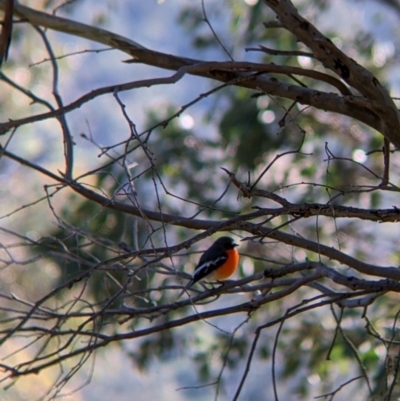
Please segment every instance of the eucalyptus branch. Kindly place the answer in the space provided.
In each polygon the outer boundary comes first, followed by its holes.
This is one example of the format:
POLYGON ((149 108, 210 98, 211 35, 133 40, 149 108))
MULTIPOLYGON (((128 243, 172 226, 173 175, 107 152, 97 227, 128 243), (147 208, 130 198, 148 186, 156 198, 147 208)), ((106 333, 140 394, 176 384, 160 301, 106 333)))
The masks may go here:
MULTIPOLYGON (((382 106, 377 107, 380 114, 376 114, 376 104, 369 104, 369 99, 355 97, 351 95, 348 89, 334 77, 314 71, 308 71, 300 68, 269 65, 261 71, 266 72, 269 67, 270 72, 288 74, 294 68, 293 73, 307 74, 311 77, 324 80, 340 88, 341 92, 348 95, 343 97, 333 94, 293 85, 282 82, 272 77, 265 76, 242 80, 239 79, 237 85, 261 91, 268 94, 286 98, 324 110, 347 115, 365 123, 378 130, 384 129, 384 135, 390 135, 389 138, 397 147, 395 135, 386 133, 386 126, 382 126, 382 123, 378 115, 383 113, 387 115, 388 111, 382 110, 382 106)), ((163 53, 147 49, 138 43, 105 30, 94 27, 34 10, 28 7, 16 4, 14 8, 14 13, 32 24, 81 37, 107 45, 131 55, 133 58, 132 62, 141 63, 177 71, 184 67, 201 64, 202 61, 163 53)), ((191 74, 227 82, 241 77, 243 73, 232 73, 230 69, 225 70, 221 69, 217 71, 215 69, 192 71, 191 74)), ((14 125, 3 123, 0 128, 4 133, 14 125)), ((386 105, 392 107, 393 102, 384 96, 386 105)), ((4 9, 4 0, 0 0, 0 9, 4 9)), ((70 111, 68 107, 62 109, 56 113, 70 111)), ((51 112, 45 117, 41 116, 39 120, 50 117, 51 112)), ((117 87, 116 90, 124 90, 117 87)))
POLYGON ((382 86, 377 78, 370 72, 340 50, 325 36, 314 26, 300 15, 290 0, 264 0, 265 4, 274 11, 285 28, 308 47, 313 52, 313 57, 319 60, 324 66, 332 71, 351 86, 361 93, 370 103, 369 107, 381 120, 381 127, 379 131, 398 148, 400 147, 400 115, 388 91, 382 86))

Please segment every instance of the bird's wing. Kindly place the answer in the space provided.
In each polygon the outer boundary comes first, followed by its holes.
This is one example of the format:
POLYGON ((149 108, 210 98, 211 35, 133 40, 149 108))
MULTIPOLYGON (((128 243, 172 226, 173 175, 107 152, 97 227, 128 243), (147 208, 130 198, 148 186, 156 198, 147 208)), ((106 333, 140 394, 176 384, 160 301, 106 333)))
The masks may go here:
POLYGON ((194 275, 193 273, 192 284, 193 284, 198 281, 205 277, 217 269, 225 263, 228 258, 228 256, 225 252, 225 254, 218 257, 212 260, 205 261, 201 262, 201 258, 199 263, 195 270, 194 275))

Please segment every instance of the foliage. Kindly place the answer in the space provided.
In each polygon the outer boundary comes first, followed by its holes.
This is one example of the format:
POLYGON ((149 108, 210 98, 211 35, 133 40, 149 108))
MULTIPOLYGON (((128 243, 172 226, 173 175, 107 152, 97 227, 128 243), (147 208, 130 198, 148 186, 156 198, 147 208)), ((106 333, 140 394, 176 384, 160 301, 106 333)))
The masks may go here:
POLYGON ((297 10, 289 0, 256 2, 254 6, 233 1, 185 5, 177 16, 192 55, 165 53, 104 29, 118 9, 101 4, 89 25, 75 22, 85 3, 71 2, 51 13, 56 2, 47 2, 39 12, 15 3, 12 52, 0 75, 3 87, 1 135, 2 195, 7 199, 1 225, 0 325, 2 349, 0 366, 4 388, 20 397, 19 384, 39 373, 51 376, 54 383, 40 397, 52 400, 64 391, 72 391, 96 352, 110 355, 116 343, 143 374, 150 374, 157 363, 177 370, 178 359, 191 365, 180 379, 184 389, 222 399, 276 398, 324 396, 328 399, 394 399, 398 396, 397 297, 399 280, 396 223, 400 216, 396 203, 400 114, 388 88, 396 83, 395 53, 362 27, 355 27, 350 36, 323 20, 338 11, 329 2, 296 2, 297 10), (201 282, 179 297, 200 255, 216 237, 227 232, 241 243, 241 266, 235 279, 218 286, 201 282), (112 52, 92 47, 93 42, 124 53, 131 59, 122 64, 112 52), (84 51, 69 53, 65 34, 84 51), (197 372, 196 384, 191 384, 190 371, 197 372), (267 381, 257 372, 271 372, 267 381), (154 76, 150 66, 162 68, 154 76))

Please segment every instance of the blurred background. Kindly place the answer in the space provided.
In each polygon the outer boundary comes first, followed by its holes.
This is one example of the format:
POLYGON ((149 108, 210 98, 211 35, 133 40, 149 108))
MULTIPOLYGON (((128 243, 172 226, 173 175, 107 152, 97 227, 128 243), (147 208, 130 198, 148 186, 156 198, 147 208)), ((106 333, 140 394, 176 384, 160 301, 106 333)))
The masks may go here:
MULTIPOLYGON (((383 171, 381 135, 365 125, 347 117, 305 107, 286 100, 230 86, 199 98, 221 83, 187 75, 175 84, 154 86, 96 97, 65 116, 74 142, 74 177, 90 188, 99 189, 114 199, 148 209, 188 217, 221 220, 262 207, 277 206, 270 200, 241 198, 221 166, 235 173, 242 182, 259 178, 258 188, 274 191, 292 202, 331 202, 363 208, 390 208, 397 204, 396 191, 369 190, 378 184, 383 171), (147 146, 138 146, 131 132, 138 133, 147 146), (266 175, 262 171, 278 156, 266 175)), ((24 309, 94 264, 119 255, 121 242, 133 249, 170 246, 194 236, 197 231, 147 221, 92 203, 30 167, 2 157, 0 161, 0 275, 1 333, 5 333, 24 309)), ((171 400, 231 400, 243 373, 255 328, 284 314, 287 309, 316 294, 310 288, 302 288, 293 295, 262 308, 253 316, 238 314, 165 331, 141 339, 112 343, 88 356, 86 363, 67 360, 64 368, 57 366, 20 378, 10 386, 7 380, 1 398, 5 400, 34 400, 54 396, 53 390, 69 399, 90 401, 146 399, 171 400), (65 377, 78 366, 72 377, 65 377)), ((210 0, 189 2, 184 0, 70 1, 35 0, 19 2, 35 9, 117 33, 155 51, 206 61, 255 61, 323 70, 311 57, 273 55, 260 51, 259 45, 278 50, 308 51, 284 29, 267 28, 262 24, 277 21, 274 13, 259 0, 210 0)), ((341 325, 347 334, 333 341, 337 322, 329 309, 316 309, 286 322, 277 345, 276 366, 280 399, 312 399, 363 373, 362 365, 371 377, 371 387, 379 394, 389 350, 366 331, 361 310, 346 310, 341 325), (358 359, 346 339, 347 335, 357 350, 358 359)), ((400 77, 398 63, 400 3, 374 0, 298 1, 294 2, 302 15, 320 29, 335 45, 377 76, 395 99, 400 93, 400 77)), ((96 88, 145 79, 171 76, 174 72, 139 64, 124 63, 131 58, 126 54, 76 36, 43 29, 58 61, 58 90, 65 106, 96 88)), ((127 280, 127 272, 96 272, 86 281, 55 294, 42 308, 81 311, 90 305, 147 307, 173 301, 177 292, 156 290, 171 285, 181 285, 183 280, 156 269, 168 268, 191 273, 200 255, 219 235, 215 235, 139 274, 129 285, 133 295, 152 287, 152 291, 130 297, 113 298, 119 284, 127 280)), ((15 22, 9 56, 0 73, 0 115, 3 122, 49 111, 49 107, 55 107, 52 64, 42 36, 29 23, 15 22)), ((318 217, 305 219, 286 227, 287 231, 326 244, 375 265, 399 265, 397 224, 383 224, 318 217)), ((19 127, 0 137, 2 147, 24 159, 56 174, 65 170, 63 138, 58 120, 48 119, 19 127)), ((305 260, 309 252, 272 241, 264 243, 243 241, 240 270, 235 278, 242 278, 269 267, 305 260)), ((272 399, 271 354, 278 326, 262 331, 251 370, 239 400, 272 399)), ((10 338, 0 349, 1 362, 12 366, 32 359, 42 345, 39 337, 32 343, 21 334, 10 338)), ((371 321, 385 333, 392 333, 399 298, 391 293, 375 302, 368 310, 371 321)), ((369 392, 364 380, 354 380, 334 400, 365 400, 369 392)), ((110 317, 103 322, 105 332, 111 335, 123 330, 139 330, 148 324, 140 320, 124 323, 110 317)), ((238 293, 198 307, 199 311, 225 307, 249 298, 238 293)), ((394 153, 391 163, 391 181, 397 185, 400 158, 394 153)), ((302 77, 302 84, 332 92, 328 85, 302 77)), ((166 315, 166 321, 187 315, 189 308, 166 315)), ((272 220, 272 228, 287 223, 287 216, 272 220)), ((240 242, 246 234, 237 232, 231 234, 240 242)), ((73 328, 82 323, 81 318, 69 322, 73 328)), ((77 338, 77 347, 86 340, 77 338)), ((292 83, 291 77, 279 77, 292 83)))

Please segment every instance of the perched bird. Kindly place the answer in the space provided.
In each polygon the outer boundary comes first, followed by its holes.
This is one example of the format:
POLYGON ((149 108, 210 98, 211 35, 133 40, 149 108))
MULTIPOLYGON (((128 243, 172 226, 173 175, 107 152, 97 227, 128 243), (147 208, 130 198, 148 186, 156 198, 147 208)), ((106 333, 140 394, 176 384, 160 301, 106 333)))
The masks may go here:
POLYGON ((223 280, 229 278, 235 271, 238 265, 239 259, 239 253, 236 247, 238 246, 232 238, 224 236, 217 239, 202 255, 197 266, 196 267, 191 280, 186 287, 188 290, 193 284, 206 277, 212 280, 223 280))

